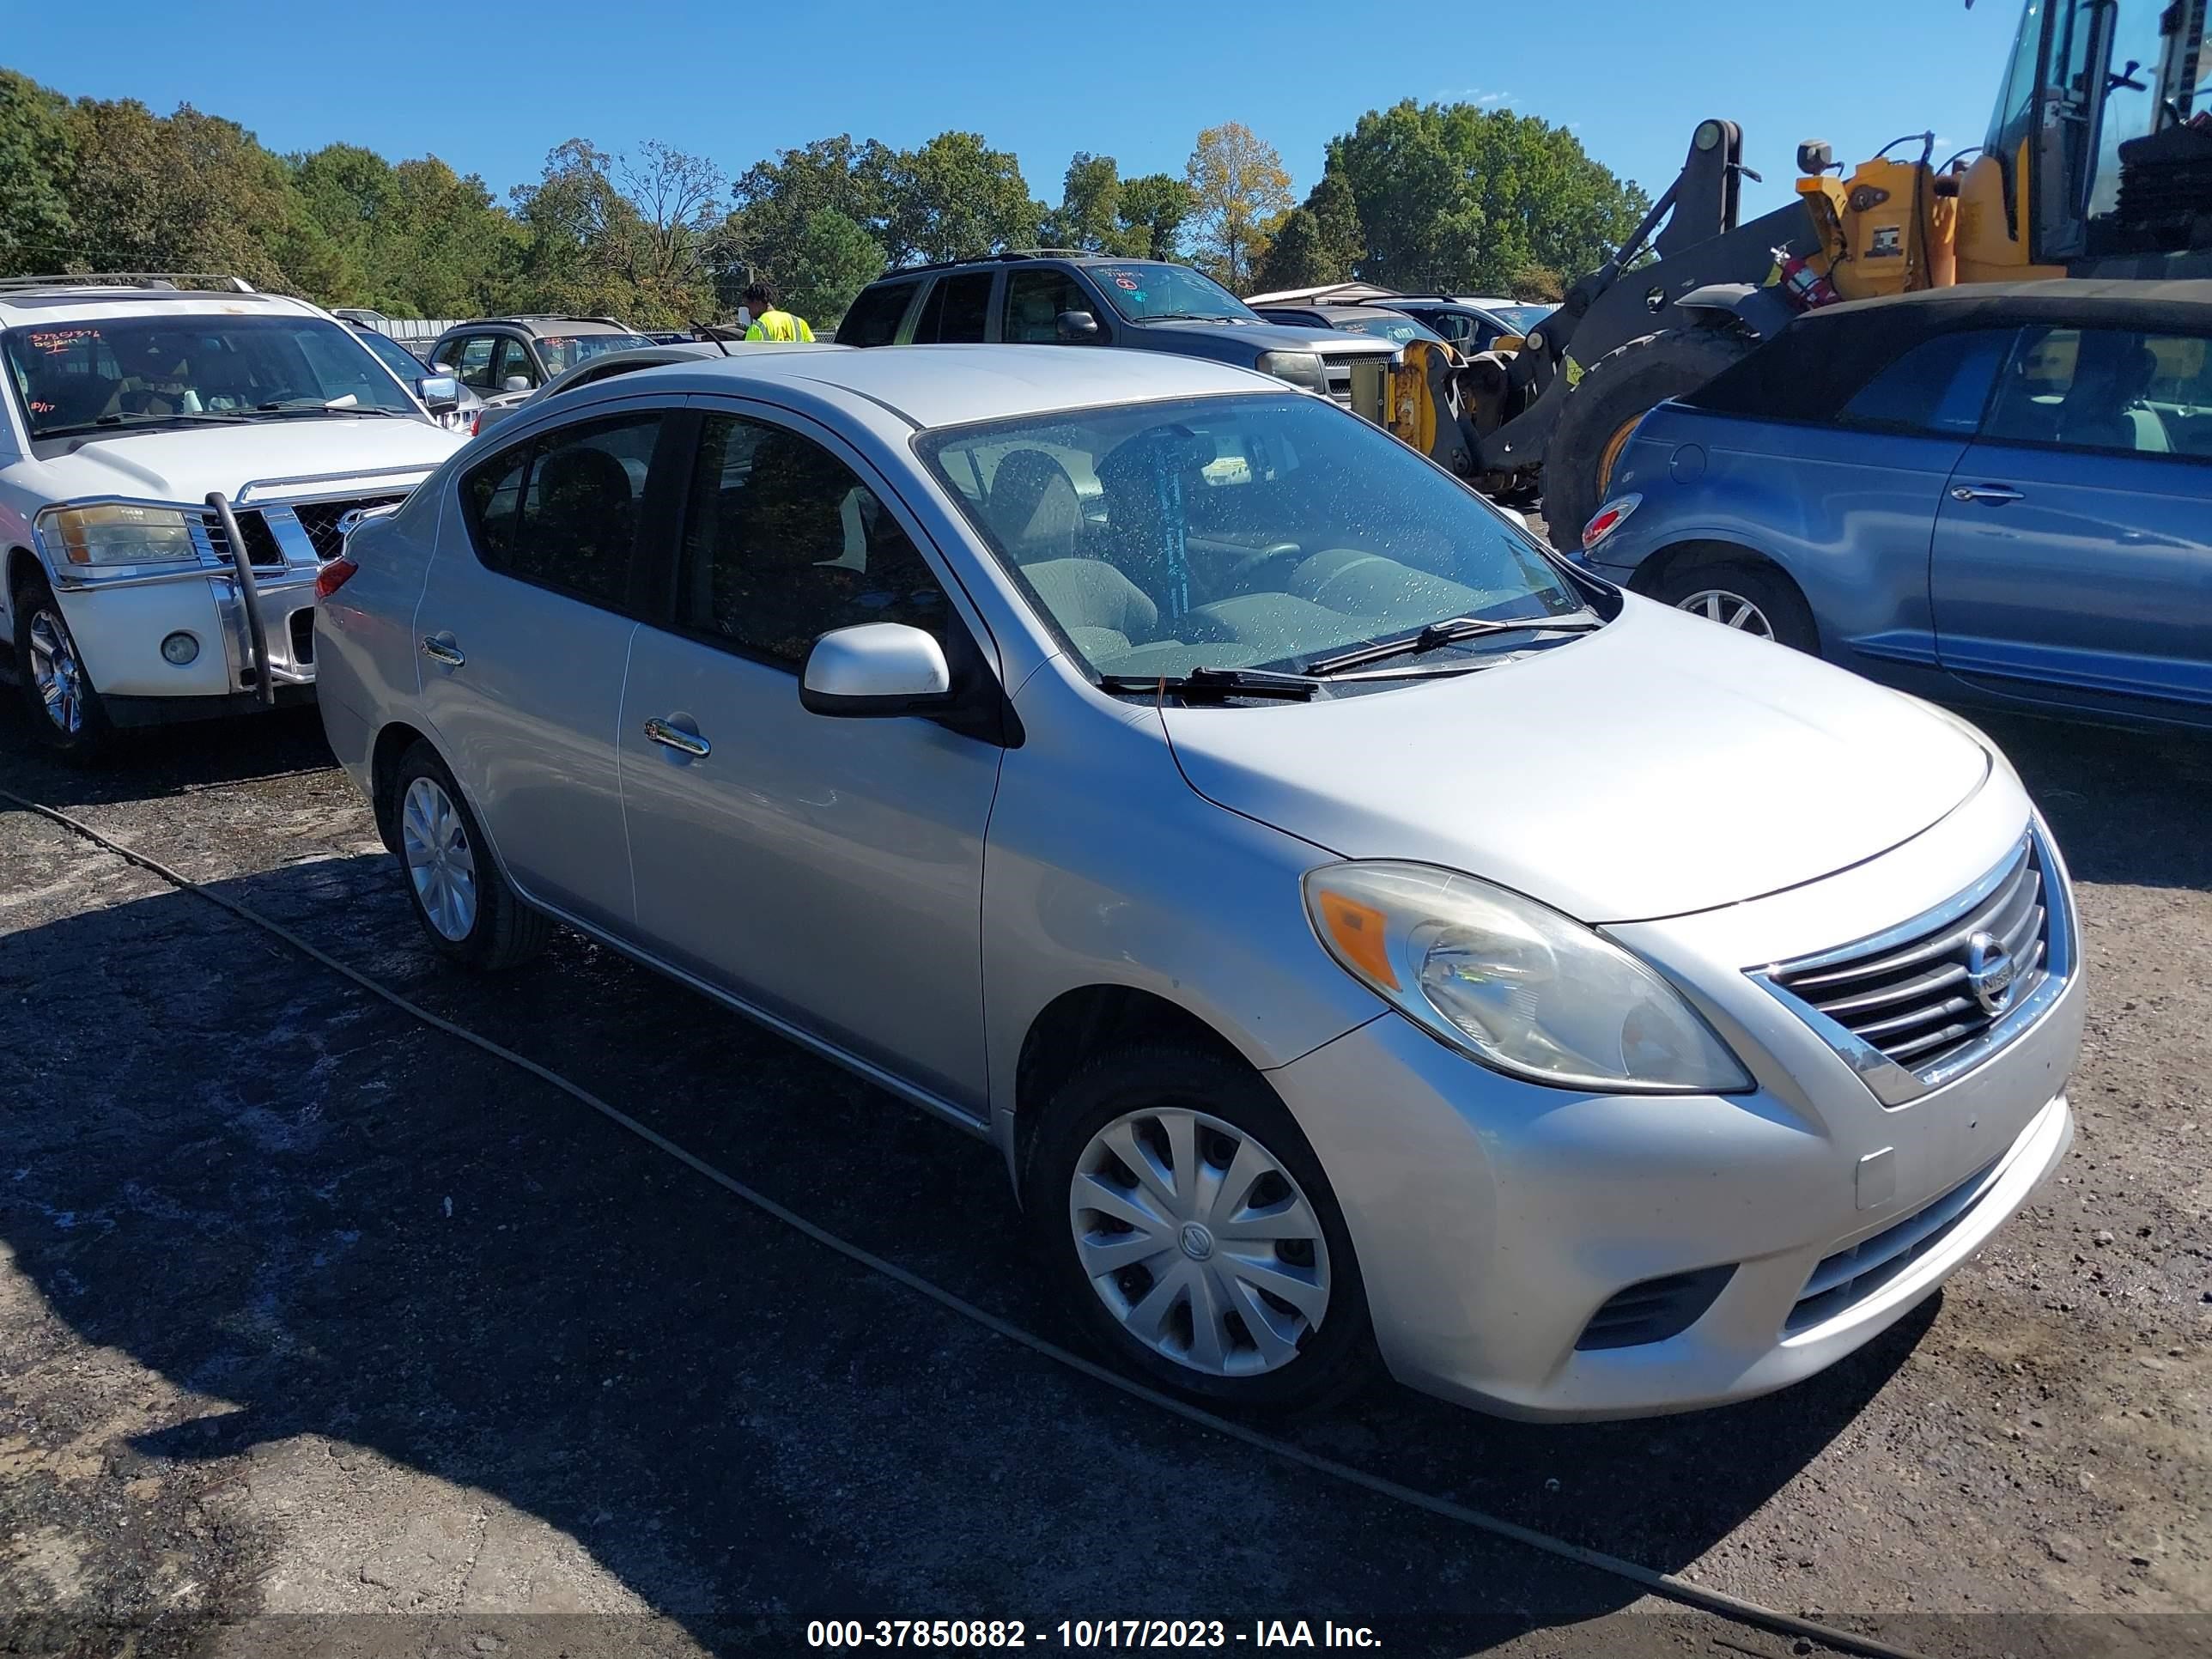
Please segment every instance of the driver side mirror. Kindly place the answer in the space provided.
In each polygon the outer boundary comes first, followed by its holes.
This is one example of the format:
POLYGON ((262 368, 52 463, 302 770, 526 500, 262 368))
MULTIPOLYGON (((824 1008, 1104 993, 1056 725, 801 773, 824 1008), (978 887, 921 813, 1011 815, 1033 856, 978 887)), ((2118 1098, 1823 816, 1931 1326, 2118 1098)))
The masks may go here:
POLYGON ((1096 318, 1091 312, 1070 310, 1059 313, 1056 318, 1056 332, 1060 343, 1098 343, 1103 332, 1096 318))
POLYGON ((459 400, 459 381, 451 374, 441 373, 425 376, 416 381, 417 396, 432 415, 440 416, 450 413, 458 407, 459 400))
POLYGON ((799 693, 802 707, 812 714, 844 717, 884 717, 945 712, 954 700, 948 663, 938 640, 922 629, 904 624, 879 623, 854 625, 827 632, 815 641, 803 667, 799 693))

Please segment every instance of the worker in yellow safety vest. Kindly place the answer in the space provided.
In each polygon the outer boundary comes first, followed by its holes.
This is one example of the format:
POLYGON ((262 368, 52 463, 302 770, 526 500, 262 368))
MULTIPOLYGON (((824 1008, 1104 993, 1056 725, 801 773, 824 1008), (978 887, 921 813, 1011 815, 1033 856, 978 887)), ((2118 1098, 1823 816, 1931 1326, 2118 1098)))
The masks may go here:
POLYGON ((746 289, 742 298, 751 319, 744 337, 749 342, 811 342, 815 338, 807 321, 793 313, 776 308, 773 290, 764 283, 755 283, 746 289))

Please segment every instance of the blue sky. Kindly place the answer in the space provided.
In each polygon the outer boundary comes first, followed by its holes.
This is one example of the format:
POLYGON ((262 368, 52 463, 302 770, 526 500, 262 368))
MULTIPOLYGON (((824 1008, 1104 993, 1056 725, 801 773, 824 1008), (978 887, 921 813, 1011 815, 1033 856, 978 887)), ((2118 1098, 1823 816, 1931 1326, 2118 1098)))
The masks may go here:
POLYGON ((1407 96, 1500 104, 1571 126, 1597 160, 1656 191, 1672 178, 1698 118, 1730 115, 1746 129, 1749 164, 1766 176, 1746 205, 1764 208, 1787 199, 1798 139, 1825 136, 1847 157, 1930 125, 1955 149, 1977 141, 1988 120, 2019 6, 2012 0, 1858 0, 1846 20, 1815 6, 1735 3, 1686 10, 1644 0, 1574 0, 1547 5, 1281 3, 1240 6, 1000 3, 1000 0, 756 8, 720 0, 654 0, 647 6, 470 0, 217 4, 110 0, 77 8, 0 0, 0 62, 72 95, 137 98, 164 113, 183 100, 239 120, 279 151, 349 140, 396 158, 432 153, 504 191, 538 173, 547 149, 575 135, 614 150, 656 137, 737 171, 772 150, 845 131, 905 147, 946 128, 972 129, 1018 154, 1033 194, 1054 202, 1069 154, 1079 148, 1116 155, 1125 173, 1180 169, 1200 127, 1239 119, 1279 148, 1300 192, 1320 175, 1325 143, 1366 111, 1407 96), (1579 50, 1566 74, 1534 72, 1535 32, 1563 28, 1579 50))

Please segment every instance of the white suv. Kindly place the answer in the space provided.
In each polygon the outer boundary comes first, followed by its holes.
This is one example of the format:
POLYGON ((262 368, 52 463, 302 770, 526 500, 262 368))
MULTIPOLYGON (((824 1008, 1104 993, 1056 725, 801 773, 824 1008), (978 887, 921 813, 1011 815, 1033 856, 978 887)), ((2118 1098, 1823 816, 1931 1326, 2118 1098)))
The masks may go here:
POLYGON ((89 751, 114 727, 239 712, 312 696, 315 574, 342 548, 341 521, 351 511, 396 502, 465 440, 434 422, 456 395, 450 379, 425 380, 418 398, 330 314, 303 301, 254 291, 240 280, 131 276, 0 279, 0 605, 15 675, 40 738, 61 750, 89 751), (234 535, 247 557, 233 561, 234 535))

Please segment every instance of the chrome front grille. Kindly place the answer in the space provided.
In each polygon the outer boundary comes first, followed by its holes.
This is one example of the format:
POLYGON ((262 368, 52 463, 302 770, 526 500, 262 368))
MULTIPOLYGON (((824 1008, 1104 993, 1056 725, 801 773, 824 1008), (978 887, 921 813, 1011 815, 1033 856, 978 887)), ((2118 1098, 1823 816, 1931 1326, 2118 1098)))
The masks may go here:
POLYGON ((1798 1012, 1863 1074, 1884 1103, 1898 1106, 1964 1073, 2022 1030, 2055 999, 2072 963, 2066 896, 2039 832, 2030 832, 2006 860, 1950 902, 1894 929, 1837 951, 1760 970, 1752 975, 1798 1012))
POLYGON ((295 510, 319 557, 325 562, 340 556, 343 550, 343 538, 339 529, 340 520, 349 512, 390 505, 405 499, 405 491, 354 499, 298 503, 295 510))
MULTIPOLYGON (((240 532, 246 544, 250 562, 256 567, 279 567, 286 562, 283 549, 260 512, 242 509, 233 511, 240 532)), ((229 563, 232 555, 228 536, 217 514, 211 513, 204 514, 203 521, 210 549, 217 562, 229 563)))

